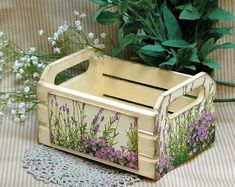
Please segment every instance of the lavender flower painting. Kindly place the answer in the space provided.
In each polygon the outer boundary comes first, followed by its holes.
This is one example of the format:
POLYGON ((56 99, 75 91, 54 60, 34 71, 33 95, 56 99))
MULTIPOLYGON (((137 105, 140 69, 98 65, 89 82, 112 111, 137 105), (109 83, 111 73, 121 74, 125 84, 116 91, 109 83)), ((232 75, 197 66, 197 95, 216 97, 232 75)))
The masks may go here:
POLYGON ((138 169, 137 130, 137 122, 136 118, 101 108, 76 101, 67 99, 57 96, 52 95, 49 97, 50 109, 49 117, 50 123, 50 137, 53 144, 81 152, 101 159, 134 169, 138 169))
POLYGON ((214 85, 212 83, 210 89, 205 101, 204 106, 198 105, 178 115, 173 118, 168 118, 163 129, 164 133, 162 144, 160 147, 160 151, 161 151, 159 160, 156 165, 156 179, 160 179, 164 175, 173 169, 189 159, 198 153, 202 151, 215 141, 215 127, 214 123, 215 119, 215 113, 213 104, 213 100, 215 93, 214 85))

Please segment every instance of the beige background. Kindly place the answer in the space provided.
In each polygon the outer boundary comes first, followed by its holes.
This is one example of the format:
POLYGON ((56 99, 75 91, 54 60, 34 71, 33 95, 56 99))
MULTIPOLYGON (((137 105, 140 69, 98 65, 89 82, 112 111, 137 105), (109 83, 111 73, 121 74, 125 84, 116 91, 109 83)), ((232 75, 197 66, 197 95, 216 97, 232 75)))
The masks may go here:
MULTIPOLYGON (((115 29, 112 33, 112 27, 104 27, 98 26, 91 21, 94 14, 94 5, 90 5, 89 0, 0 0, 0 31, 2 30, 22 47, 26 49, 33 46, 37 47, 42 50, 48 50, 45 39, 38 37, 38 30, 42 28, 50 35, 61 24, 66 20, 69 22, 73 20, 73 10, 83 11, 89 16, 85 30, 99 33, 105 31, 109 33, 111 37, 115 37, 115 29)), ((216 104, 217 110, 217 129, 216 134, 217 140, 213 147, 202 154, 190 162, 169 173, 156 184, 146 181, 139 182, 136 186, 184 187, 199 186, 203 187, 216 186, 221 187, 234 186, 235 182, 235 137, 235 103, 223 103, 216 104)), ((13 187, 56 186, 51 184, 47 185, 42 182, 38 182, 21 167, 21 161, 24 151, 36 143, 37 122, 35 114, 32 114, 31 118, 23 125, 14 124, 10 116, 0 119, 0 187, 13 187)), ((216 72, 215 78, 219 80, 231 81, 235 82, 235 61, 234 57, 235 49, 225 51, 221 50, 213 54, 222 65, 222 70, 216 72)), ((217 97, 221 98, 228 97, 235 97, 235 88, 229 88, 218 85, 217 93, 217 97)), ((235 5, 234 0, 221 0, 220 3, 224 8, 235 13, 235 5)), ((0 89, 16 89, 10 86, 14 79, 9 77, 9 81, 0 82, 0 89)), ((234 35, 225 37, 222 42, 235 42, 235 33, 234 35)), ((235 22, 227 22, 222 24, 235 26, 235 22)))

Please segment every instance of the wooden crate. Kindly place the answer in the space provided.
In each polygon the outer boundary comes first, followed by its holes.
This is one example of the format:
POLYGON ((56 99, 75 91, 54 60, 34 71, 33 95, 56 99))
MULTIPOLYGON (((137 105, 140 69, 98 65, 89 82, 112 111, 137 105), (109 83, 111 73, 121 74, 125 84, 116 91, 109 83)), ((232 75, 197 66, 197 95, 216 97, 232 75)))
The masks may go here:
POLYGON ((194 76, 160 69, 105 56, 101 61, 90 57, 95 53, 91 48, 87 48, 52 63, 46 67, 38 84, 37 94, 40 101, 38 108, 39 129, 38 138, 40 143, 112 166, 156 180, 166 173, 204 149, 214 142, 215 131, 214 122, 214 110, 213 101, 215 93, 215 82, 205 73, 200 73, 194 76), (54 84, 56 75, 60 72, 84 61, 89 61, 89 67, 86 72, 58 85, 54 84))

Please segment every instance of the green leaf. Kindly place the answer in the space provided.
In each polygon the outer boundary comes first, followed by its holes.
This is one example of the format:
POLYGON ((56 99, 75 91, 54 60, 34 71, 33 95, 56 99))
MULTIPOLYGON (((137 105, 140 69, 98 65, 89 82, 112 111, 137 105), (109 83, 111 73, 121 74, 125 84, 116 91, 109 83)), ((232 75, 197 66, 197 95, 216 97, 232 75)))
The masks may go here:
POLYGON ((113 55, 116 56, 122 52, 126 47, 132 43, 133 43, 133 42, 135 38, 135 34, 131 33, 132 34, 129 34, 125 36, 120 40, 118 44, 113 50, 113 55))
POLYGON ((179 18, 179 19, 188 20, 196 20, 201 18, 201 15, 197 9, 193 7, 192 10, 192 11, 187 10, 183 10, 180 15, 179 18))
POLYGON ((147 55, 155 57, 159 57, 164 56, 165 53, 163 52, 168 51, 160 45, 158 44, 154 45, 146 45, 140 49, 142 50, 141 51, 146 55, 147 55))
POLYGON ((102 6, 109 4, 106 2, 108 1, 103 0, 89 0, 96 4, 102 6))
POLYGON ((235 18, 235 16, 228 11, 225 10, 221 8, 218 7, 214 9, 206 16, 209 18, 213 20, 234 20, 235 18))
POLYGON ((204 64, 206 66, 207 66, 212 69, 221 69, 221 65, 216 62, 216 61, 210 59, 206 59, 201 63, 204 64))
POLYGON ((198 51, 196 47, 191 51, 191 56, 189 58, 190 63, 191 62, 195 62, 200 63, 200 60, 199 60, 197 52, 198 52, 198 51))
POLYGON ((164 5, 163 10, 163 17, 167 31, 168 37, 170 39, 182 39, 182 32, 177 20, 172 12, 168 9, 166 5, 164 5))
POLYGON ((219 44, 221 45, 216 45, 214 48, 214 50, 219 49, 226 49, 235 48, 235 44, 233 43, 227 42, 229 43, 219 44))
POLYGON ((214 46, 214 38, 210 38, 204 45, 202 45, 199 51, 199 56, 202 60, 203 59, 213 50, 214 46))
POLYGON ((196 45, 196 43, 190 44, 184 40, 167 40, 163 42, 162 45, 171 47, 180 48, 194 48, 196 45))
POLYGON ((185 10, 192 11, 193 8, 191 2, 186 4, 185 4, 175 7, 180 10, 185 10))
POLYGON ((175 57, 171 57, 173 58, 168 59, 168 61, 164 62, 159 65, 159 67, 165 67, 163 66, 168 65, 172 66, 176 64, 177 60, 175 57))
POLYGON ((108 11, 103 11, 99 13, 96 17, 97 22, 102 24, 105 25, 110 25, 121 20, 121 16, 118 11, 114 12, 108 11))

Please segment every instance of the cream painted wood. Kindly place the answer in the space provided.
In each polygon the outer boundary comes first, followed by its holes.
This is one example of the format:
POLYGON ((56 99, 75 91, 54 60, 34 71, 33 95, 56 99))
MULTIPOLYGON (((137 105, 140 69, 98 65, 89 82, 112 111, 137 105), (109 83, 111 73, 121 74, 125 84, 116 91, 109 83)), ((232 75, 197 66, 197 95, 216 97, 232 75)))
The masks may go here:
POLYGON ((121 169, 137 174, 143 176, 153 179, 155 179, 155 165, 157 161, 157 159, 149 159, 145 157, 141 156, 139 156, 138 163, 138 170, 131 169, 114 163, 105 161, 103 160, 89 155, 76 151, 52 144, 50 143, 49 128, 42 125, 39 125, 38 134, 38 139, 39 143, 40 143, 59 149, 70 153, 96 161, 115 167, 121 169))
POLYGON ((41 124, 48 125, 49 123, 49 118, 48 114, 49 114, 48 110, 48 106, 46 105, 44 105, 40 103, 39 105, 38 103, 37 110, 38 119, 41 124))
POLYGON ((202 105, 205 100, 205 96, 209 86, 212 81, 206 73, 201 73, 195 76, 191 76, 142 65, 106 56, 100 61, 91 58, 93 52, 92 48, 88 48, 68 56, 49 65, 45 70, 38 84, 37 94, 41 104, 38 106, 38 115, 40 123, 39 132, 39 142, 60 149, 64 150, 77 155, 85 157, 144 176, 155 179, 155 168, 159 158, 159 140, 162 136, 158 128, 164 123, 166 117, 173 117, 197 105, 202 105), (67 99, 81 102, 96 107, 103 108, 109 111, 114 111, 137 119, 138 129, 138 159, 139 169, 135 170, 95 158, 79 152, 60 147, 50 143, 49 130, 49 125, 48 96, 50 95, 60 96, 67 99), (82 62, 89 59, 89 67, 87 71, 59 85, 54 85, 55 76, 62 71, 82 62), (185 96, 197 88, 198 97, 196 100, 185 96), (168 111, 175 112, 169 115, 168 111))

